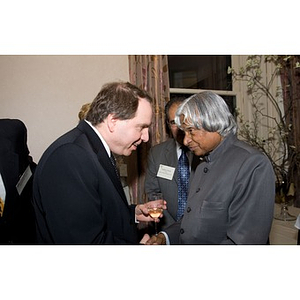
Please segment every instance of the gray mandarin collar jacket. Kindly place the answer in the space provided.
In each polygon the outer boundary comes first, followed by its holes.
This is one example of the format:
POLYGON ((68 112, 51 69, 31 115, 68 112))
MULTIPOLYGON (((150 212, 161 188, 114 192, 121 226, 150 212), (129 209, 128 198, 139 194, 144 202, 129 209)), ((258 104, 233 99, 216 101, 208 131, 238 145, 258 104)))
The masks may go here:
POLYGON ((190 184, 189 194, 186 209, 182 219, 165 230, 169 237, 172 244, 266 244, 272 224, 275 192, 275 176, 270 162, 266 156, 246 143, 237 139, 235 135, 229 134, 216 149, 209 154, 208 159, 199 165, 190 184))

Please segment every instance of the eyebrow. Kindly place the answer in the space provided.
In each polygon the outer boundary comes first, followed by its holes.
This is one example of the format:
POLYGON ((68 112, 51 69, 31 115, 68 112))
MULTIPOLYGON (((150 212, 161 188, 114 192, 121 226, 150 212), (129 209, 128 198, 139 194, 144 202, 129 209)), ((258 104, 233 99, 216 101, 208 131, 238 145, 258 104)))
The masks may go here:
POLYGON ((181 126, 181 128, 183 131, 192 130, 190 129, 196 130, 198 129, 194 126, 190 125, 188 125, 184 123, 185 124, 181 124, 185 126, 186 127, 181 126))
POLYGON ((140 124, 137 124, 137 127, 148 128, 150 127, 152 123, 148 124, 144 123, 140 124))

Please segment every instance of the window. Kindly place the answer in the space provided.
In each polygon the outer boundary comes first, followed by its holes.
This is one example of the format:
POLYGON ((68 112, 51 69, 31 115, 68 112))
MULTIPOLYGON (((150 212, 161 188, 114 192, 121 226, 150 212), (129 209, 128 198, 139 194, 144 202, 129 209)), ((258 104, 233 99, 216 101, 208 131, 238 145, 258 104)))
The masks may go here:
POLYGON ((231 112, 235 115, 236 99, 235 94, 232 90, 232 82, 231 75, 226 74, 228 67, 231 66, 231 56, 226 56, 218 55, 214 56, 210 55, 169 55, 168 58, 169 73, 170 89, 170 97, 188 97, 192 94, 194 94, 204 90, 211 90, 222 96, 227 103, 231 112))

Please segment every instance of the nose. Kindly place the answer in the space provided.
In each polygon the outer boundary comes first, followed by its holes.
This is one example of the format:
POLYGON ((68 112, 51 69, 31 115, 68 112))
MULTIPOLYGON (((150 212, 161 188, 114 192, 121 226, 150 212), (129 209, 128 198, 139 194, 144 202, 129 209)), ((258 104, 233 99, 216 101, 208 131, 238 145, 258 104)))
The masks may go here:
POLYGON ((141 139, 143 142, 147 142, 149 139, 149 128, 144 128, 142 131, 141 139))
POLYGON ((189 132, 185 132, 185 136, 184 137, 183 142, 185 146, 188 146, 191 141, 191 139, 188 133, 189 132))

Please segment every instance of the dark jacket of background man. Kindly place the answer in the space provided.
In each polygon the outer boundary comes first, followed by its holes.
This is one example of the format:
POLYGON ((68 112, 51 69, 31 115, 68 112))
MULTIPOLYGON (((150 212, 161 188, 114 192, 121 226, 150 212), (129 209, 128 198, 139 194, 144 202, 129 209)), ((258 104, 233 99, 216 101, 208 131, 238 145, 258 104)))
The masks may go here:
POLYGON ((27 143, 27 129, 22 121, 15 119, 0 119, 0 170, 6 193, 5 203, 2 217, 0 217, 0 244, 33 244, 35 241, 35 229, 33 208, 31 203, 32 199, 32 178, 36 165, 29 154, 27 143), (18 184, 24 186, 17 191, 18 184), (27 180, 23 175, 27 174, 27 180))

